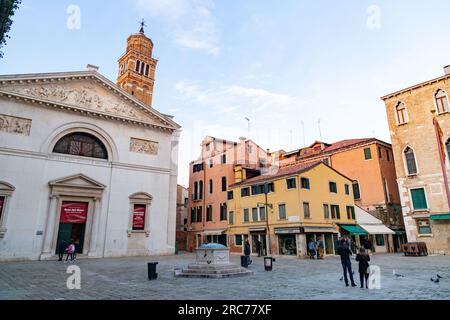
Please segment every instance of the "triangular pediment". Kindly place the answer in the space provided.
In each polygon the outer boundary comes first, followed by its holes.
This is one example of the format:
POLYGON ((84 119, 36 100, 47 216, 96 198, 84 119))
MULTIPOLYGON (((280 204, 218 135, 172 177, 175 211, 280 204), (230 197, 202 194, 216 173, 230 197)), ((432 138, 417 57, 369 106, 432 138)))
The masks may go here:
POLYGON ((81 72, 72 74, 55 74, 51 76, 37 75, 8 77, 4 76, 0 77, 0 94, 17 98, 47 106, 53 106, 81 113, 87 116, 100 116, 107 119, 113 119, 163 128, 171 130, 175 130, 180 127, 168 117, 163 115, 152 108, 139 101, 96 72, 92 73, 81 72))
POLYGON ((71 187, 76 188, 99 189, 104 189, 106 186, 99 182, 82 174, 79 174, 71 176, 55 180, 49 182, 49 185, 53 187, 57 186, 58 187, 71 187))

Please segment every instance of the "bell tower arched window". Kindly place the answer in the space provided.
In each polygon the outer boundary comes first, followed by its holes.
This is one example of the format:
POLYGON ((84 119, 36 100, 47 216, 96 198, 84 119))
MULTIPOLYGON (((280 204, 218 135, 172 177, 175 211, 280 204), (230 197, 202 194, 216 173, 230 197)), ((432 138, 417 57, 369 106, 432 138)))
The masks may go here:
POLYGON ((66 154, 78 156, 94 158, 101 159, 108 159, 108 155, 107 150, 103 143, 96 137, 90 134, 79 132, 69 134, 60 139, 56 144, 53 150, 54 153, 66 154))

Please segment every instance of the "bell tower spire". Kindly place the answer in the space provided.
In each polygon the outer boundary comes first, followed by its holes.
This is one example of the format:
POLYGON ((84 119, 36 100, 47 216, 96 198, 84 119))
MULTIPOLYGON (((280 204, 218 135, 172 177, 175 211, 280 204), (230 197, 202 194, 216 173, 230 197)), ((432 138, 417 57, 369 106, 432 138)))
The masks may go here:
POLYGON ((152 101, 157 60, 152 57, 153 45, 152 40, 145 35, 144 27, 146 26, 145 22, 143 19, 140 23, 140 28, 139 32, 128 37, 127 42, 127 48, 125 54, 120 57, 118 62, 119 66, 119 72, 117 82, 117 84, 127 92, 134 96, 151 107, 152 101))

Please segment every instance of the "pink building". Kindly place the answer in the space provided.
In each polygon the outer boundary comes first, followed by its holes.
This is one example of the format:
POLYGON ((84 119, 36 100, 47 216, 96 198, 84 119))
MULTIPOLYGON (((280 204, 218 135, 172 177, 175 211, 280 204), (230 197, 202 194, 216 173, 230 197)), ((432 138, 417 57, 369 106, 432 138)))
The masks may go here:
POLYGON ((199 159, 190 163, 189 186, 188 225, 187 248, 192 251, 203 243, 220 243, 227 246, 227 236, 228 220, 227 214, 228 186, 235 183, 234 170, 235 165, 242 165, 249 169, 254 175, 258 175, 273 162, 269 150, 264 150, 251 140, 241 138, 239 142, 229 141, 208 136, 203 141, 201 145, 201 154, 199 159))

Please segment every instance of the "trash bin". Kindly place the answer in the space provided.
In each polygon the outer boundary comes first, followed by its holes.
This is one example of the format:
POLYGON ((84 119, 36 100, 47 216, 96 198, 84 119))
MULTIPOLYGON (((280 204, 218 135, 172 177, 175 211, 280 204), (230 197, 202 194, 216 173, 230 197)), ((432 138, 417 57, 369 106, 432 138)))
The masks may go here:
POLYGON ((245 268, 248 268, 249 264, 249 256, 241 256, 241 266, 245 268))
POLYGON ((274 259, 271 257, 265 257, 264 260, 264 266, 266 271, 272 271, 273 267, 273 265, 274 259))
POLYGON ((148 276, 149 280, 156 280, 158 275, 156 271, 156 264, 157 266, 158 262, 149 262, 148 265, 148 276))

